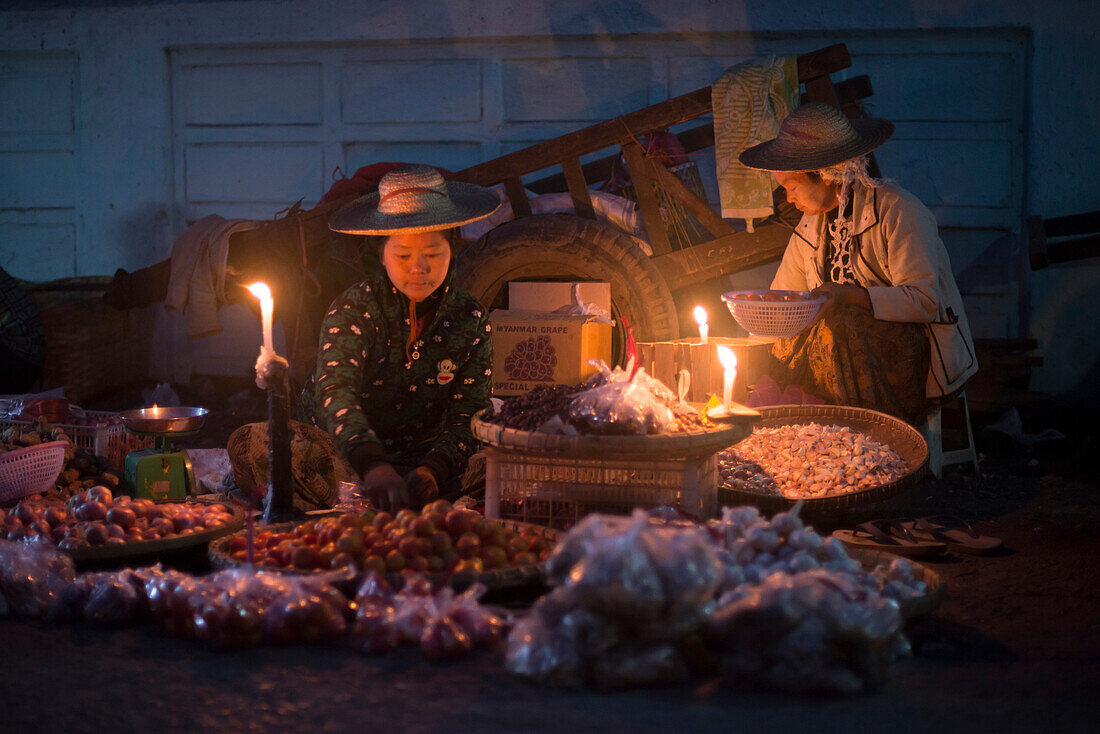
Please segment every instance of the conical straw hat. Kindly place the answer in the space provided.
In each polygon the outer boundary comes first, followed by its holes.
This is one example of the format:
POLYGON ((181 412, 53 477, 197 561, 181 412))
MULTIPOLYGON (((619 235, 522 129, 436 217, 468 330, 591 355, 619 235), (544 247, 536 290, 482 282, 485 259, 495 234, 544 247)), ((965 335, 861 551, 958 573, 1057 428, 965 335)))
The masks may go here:
POLYGON ((870 118, 850 120, 838 109, 830 105, 819 103, 811 103, 795 109, 782 122, 777 137, 749 148, 739 155, 740 162, 749 168, 771 171, 813 171, 842 163, 869 153, 885 143, 894 133, 894 124, 887 120, 870 118))
POLYGON ((490 215, 502 204, 499 196, 491 190, 474 184, 445 181, 439 171, 429 166, 412 165, 395 169, 384 175, 379 184, 378 191, 358 198, 339 210, 330 218, 329 226, 332 230, 349 234, 374 235, 436 231, 464 225, 490 215))

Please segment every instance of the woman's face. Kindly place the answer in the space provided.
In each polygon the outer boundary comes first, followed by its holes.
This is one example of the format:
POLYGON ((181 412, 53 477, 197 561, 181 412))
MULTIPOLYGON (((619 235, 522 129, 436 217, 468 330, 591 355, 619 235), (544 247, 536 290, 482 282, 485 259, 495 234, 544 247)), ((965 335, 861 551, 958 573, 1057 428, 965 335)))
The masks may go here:
POLYGON ((402 233, 391 235, 383 245, 382 262, 392 283, 413 302, 423 301, 442 284, 448 272, 450 260, 450 245, 442 230, 423 233, 402 233))
POLYGON ((837 186, 833 184, 827 183, 817 176, 813 176, 804 172, 775 172, 776 181, 786 190, 787 200, 799 210, 804 213, 813 215, 820 214, 830 211, 838 205, 837 186))

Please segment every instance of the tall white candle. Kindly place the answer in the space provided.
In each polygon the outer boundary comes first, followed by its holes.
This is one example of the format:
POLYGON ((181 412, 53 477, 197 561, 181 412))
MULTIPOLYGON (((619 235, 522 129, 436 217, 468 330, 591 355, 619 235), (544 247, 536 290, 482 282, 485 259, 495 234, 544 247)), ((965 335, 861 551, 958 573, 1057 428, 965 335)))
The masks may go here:
POLYGON ((732 394, 736 373, 737 360, 736 355, 732 349, 723 345, 717 346, 717 353, 723 368, 723 399, 722 404, 728 407, 732 402, 732 394))
POLYGON ((270 289, 265 283, 257 282, 248 286, 249 291, 260 300, 262 320, 263 338, 262 353, 274 354, 273 341, 273 299, 270 289))
POLYGON ((707 314, 706 310, 700 305, 696 305, 694 308, 694 317, 698 325, 701 339, 701 344, 707 344, 708 331, 707 314))

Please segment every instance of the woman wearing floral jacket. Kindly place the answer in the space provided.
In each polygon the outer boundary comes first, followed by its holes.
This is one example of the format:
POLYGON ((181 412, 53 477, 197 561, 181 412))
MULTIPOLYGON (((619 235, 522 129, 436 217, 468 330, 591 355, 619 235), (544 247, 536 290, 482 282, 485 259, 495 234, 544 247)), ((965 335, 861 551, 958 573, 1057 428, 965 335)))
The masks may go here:
POLYGON ((303 412, 327 430, 360 479, 363 493, 378 506, 388 510, 422 504, 441 494, 452 495, 477 444, 470 430, 471 415, 488 405, 491 388, 491 330, 485 310, 471 295, 455 287, 450 257, 457 227, 489 215, 500 205, 496 193, 475 185, 444 181, 438 170, 425 166, 410 166, 393 170, 382 178, 378 191, 356 200, 335 214, 329 228, 343 233, 380 236, 379 255, 382 267, 334 301, 323 322, 315 373, 303 396, 303 412))

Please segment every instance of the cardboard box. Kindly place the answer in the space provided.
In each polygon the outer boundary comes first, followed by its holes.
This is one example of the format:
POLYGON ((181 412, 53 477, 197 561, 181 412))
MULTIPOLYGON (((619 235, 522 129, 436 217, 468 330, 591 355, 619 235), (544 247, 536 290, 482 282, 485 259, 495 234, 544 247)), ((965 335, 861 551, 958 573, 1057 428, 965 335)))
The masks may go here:
MULTIPOLYGON (((508 288, 510 310, 552 311, 572 305, 572 290, 575 282, 510 282, 508 288)), ((587 303, 593 303, 610 314, 611 308, 611 296, 609 282, 579 282, 581 301, 587 303)))
POLYGON ((492 311, 490 315, 493 331, 493 394, 497 396, 522 395, 540 385, 555 384, 574 385, 597 371, 587 363, 591 359, 611 360, 611 324, 598 323, 585 316, 562 316, 540 311, 508 309, 492 311))

